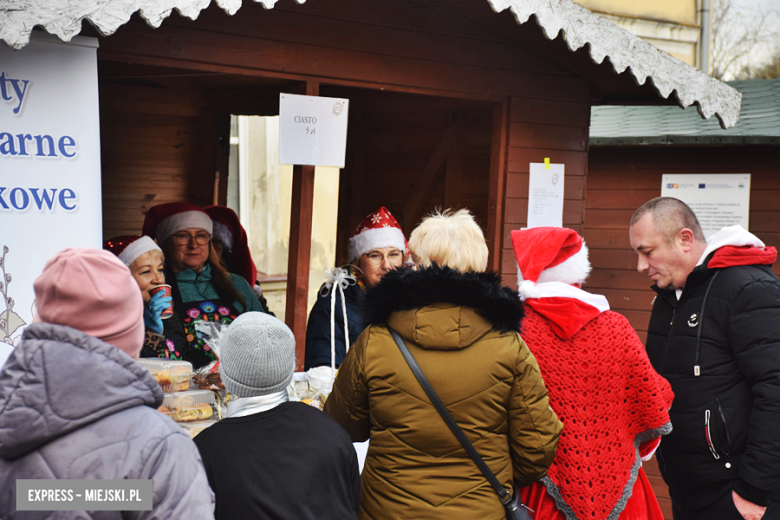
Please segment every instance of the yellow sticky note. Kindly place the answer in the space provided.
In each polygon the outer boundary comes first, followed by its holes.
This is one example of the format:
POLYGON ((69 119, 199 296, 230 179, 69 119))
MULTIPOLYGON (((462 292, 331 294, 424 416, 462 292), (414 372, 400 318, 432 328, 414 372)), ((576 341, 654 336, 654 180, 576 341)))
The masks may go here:
POLYGON ((551 158, 547 157, 544 159, 545 169, 550 169, 550 159, 551 158))

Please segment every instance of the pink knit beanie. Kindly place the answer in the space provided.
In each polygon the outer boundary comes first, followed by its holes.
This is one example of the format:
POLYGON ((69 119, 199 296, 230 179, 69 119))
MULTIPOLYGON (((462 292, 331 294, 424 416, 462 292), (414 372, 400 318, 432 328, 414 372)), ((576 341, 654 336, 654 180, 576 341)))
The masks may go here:
POLYGON ((113 345, 135 359, 140 352, 144 339, 143 305, 142 295, 135 280, 128 269, 115 255, 108 251, 84 248, 70 248, 60 252, 47 262, 42 273, 34 282, 37 312, 36 321, 69 326, 113 345))

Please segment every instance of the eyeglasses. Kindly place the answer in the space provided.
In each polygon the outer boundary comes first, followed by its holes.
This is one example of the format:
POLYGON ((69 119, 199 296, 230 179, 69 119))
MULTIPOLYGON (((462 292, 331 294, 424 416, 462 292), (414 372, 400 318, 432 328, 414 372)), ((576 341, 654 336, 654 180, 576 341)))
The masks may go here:
POLYGON ((188 245, 193 238, 197 245, 204 245, 208 244, 211 237, 208 233, 204 232, 199 232, 194 235, 192 235, 186 232, 180 232, 172 235, 175 244, 182 246, 188 245))
POLYGON ((386 256, 382 253, 378 251, 372 251, 364 254, 368 260, 370 265, 375 267, 381 265, 386 258, 393 266, 398 266, 402 265, 403 259, 403 253, 396 249, 389 252, 386 256))

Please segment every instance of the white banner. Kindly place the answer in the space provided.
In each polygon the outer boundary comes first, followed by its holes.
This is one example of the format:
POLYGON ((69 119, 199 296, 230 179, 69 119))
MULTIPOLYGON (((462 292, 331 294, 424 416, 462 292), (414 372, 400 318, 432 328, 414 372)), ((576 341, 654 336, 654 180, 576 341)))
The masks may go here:
POLYGON ((102 224, 96 38, 76 37, 70 44, 64 44, 52 36, 34 32, 32 41, 19 52, 0 45, 0 245, 2 252, 0 303, 0 341, 11 342, 34 317, 33 281, 40 275, 46 261, 60 250, 70 247, 102 247, 102 224))
POLYGON ((745 229, 749 229, 750 189, 751 174, 663 174, 662 179, 662 188, 661 195, 665 197, 673 197, 683 201, 694 211, 700 223, 704 236, 708 237, 724 227, 739 224, 745 229))

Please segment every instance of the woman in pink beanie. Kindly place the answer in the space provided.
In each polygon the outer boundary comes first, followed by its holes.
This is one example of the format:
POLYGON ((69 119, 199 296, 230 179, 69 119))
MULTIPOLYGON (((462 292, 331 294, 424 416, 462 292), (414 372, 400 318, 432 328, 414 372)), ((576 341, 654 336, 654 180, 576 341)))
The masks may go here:
POLYGON ((42 273, 34 282, 37 314, 33 321, 68 326, 113 345, 134 359, 138 358, 143 342, 144 329, 143 318, 143 301, 134 279, 125 265, 110 253, 92 249, 72 248, 61 252, 47 262, 42 273))
MULTIPOLYGON (((16 348, 0 371, 0 518, 16 518, 16 479, 153 479, 153 511, 147 516, 157 518, 213 519, 213 498, 197 449, 185 432, 169 418, 155 410, 162 404, 163 395, 155 379, 135 361, 141 350, 144 332, 142 296, 129 269, 109 251, 73 248, 62 251, 47 262, 41 275, 34 282, 37 311, 34 321, 24 332, 21 344, 16 348)), ((120 511, 108 513, 100 518, 125 518, 120 511)), ((74 513, 67 518, 89 515, 74 513)))

